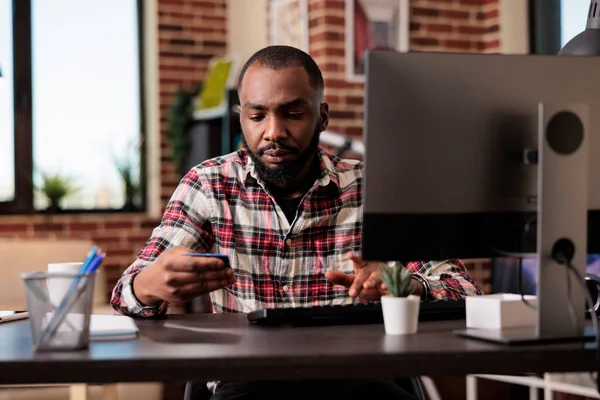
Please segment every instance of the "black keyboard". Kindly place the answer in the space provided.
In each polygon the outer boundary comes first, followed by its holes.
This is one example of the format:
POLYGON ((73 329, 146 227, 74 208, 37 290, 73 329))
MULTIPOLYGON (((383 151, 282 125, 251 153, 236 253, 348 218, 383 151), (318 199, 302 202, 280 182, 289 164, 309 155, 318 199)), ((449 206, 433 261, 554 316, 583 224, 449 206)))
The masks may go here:
MULTIPOLYGON (((297 326, 336 325, 377 324, 384 322, 380 303, 368 303, 367 304, 324 306, 300 308, 285 308, 257 309, 247 314, 248 321, 258 324, 276 326, 286 325, 297 326)), ((461 320, 466 318, 465 305, 465 299, 450 300, 420 301, 419 321, 461 320)))

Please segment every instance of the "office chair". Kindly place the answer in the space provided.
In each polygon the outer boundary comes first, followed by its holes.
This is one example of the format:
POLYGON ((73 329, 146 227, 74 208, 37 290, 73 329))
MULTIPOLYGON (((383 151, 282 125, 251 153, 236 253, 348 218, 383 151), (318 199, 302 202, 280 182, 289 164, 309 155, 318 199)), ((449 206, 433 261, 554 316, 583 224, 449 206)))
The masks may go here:
MULTIPOLYGON (((212 393, 208 389, 205 383, 201 382, 196 382, 190 381, 186 383, 185 389, 184 396, 183 400, 210 400, 212 393)), ((422 386, 418 377, 411 377, 409 381, 411 387, 407 387, 407 385, 401 385, 408 393, 414 395, 416 400, 426 400, 426 398, 422 386)))

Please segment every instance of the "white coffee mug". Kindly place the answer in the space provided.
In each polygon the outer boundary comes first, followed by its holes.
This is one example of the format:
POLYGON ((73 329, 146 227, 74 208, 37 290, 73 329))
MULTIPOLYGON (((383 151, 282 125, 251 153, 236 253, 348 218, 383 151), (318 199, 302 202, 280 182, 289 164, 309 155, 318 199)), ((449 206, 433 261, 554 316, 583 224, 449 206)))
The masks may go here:
MULTIPOLYGON (((48 273, 62 273, 73 274, 72 276, 58 277, 50 277, 47 282, 48 293, 50 302, 52 303, 54 307, 58 307, 72 283, 75 276, 79 271, 83 263, 81 262, 69 262, 65 263, 54 263, 48 264, 48 273)), ((83 307, 79 304, 75 304, 71 310, 74 313, 83 313, 83 307)))

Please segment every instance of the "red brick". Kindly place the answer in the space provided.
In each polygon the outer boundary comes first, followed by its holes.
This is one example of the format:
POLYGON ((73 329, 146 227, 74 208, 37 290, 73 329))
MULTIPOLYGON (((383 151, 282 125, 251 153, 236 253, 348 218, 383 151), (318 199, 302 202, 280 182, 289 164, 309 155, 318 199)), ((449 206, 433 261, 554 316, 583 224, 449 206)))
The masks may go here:
POLYGON ((168 12, 167 15, 174 18, 191 19, 195 18, 194 17, 194 14, 189 13, 177 12, 168 12))
POLYGON ((201 19, 204 21, 214 21, 220 23, 226 23, 226 18, 223 16, 202 15, 201 15, 201 19))
POLYGON ((486 29, 486 33, 495 33, 500 31, 500 26, 497 24, 489 26, 486 29))
POLYGON ((210 9, 224 6, 224 4, 220 4, 204 1, 191 1, 191 5, 195 7, 202 8, 208 8, 210 9))
POLYGON ((339 32, 334 32, 327 31, 312 35, 310 37, 310 42, 312 43, 320 41, 344 41, 344 34, 339 32))
POLYGON ((467 5, 481 5, 497 3, 498 0, 458 0, 460 4, 467 5))
POLYGON ((94 231, 98 230, 99 226, 97 223, 69 223, 67 228, 71 231, 94 231))
POLYGON ((141 226, 142 229, 152 229, 160 225, 161 221, 159 220, 145 220, 147 221, 142 221, 141 226))
POLYGON ((182 31, 183 29, 184 28, 180 25, 166 24, 159 24, 158 29, 159 27, 159 31, 182 31))
POLYGON ((485 27, 473 26, 459 26, 458 30, 460 34, 480 35, 486 33, 486 29, 485 27))
POLYGON ((117 221, 113 222, 105 222, 104 227, 107 229, 132 229, 134 226, 133 222, 129 221, 117 221))
POLYGON ((35 233, 42 232, 57 232, 64 231, 65 229, 65 225, 61 223, 38 223, 33 225, 35 233))
POLYGON ((346 99, 347 104, 354 105, 363 105, 364 99, 363 97, 355 96, 347 96, 346 99))
POLYGON ((311 56, 317 58, 315 57, 326 56, 344 56, 346 51, 342 48, 338 48, 325 47, 311 51, 311 56))
POLYGON ((462 40, 447 40, 444 42, 444 46, 451 49, 457 49, 468 50, 470 49, 472 45, 470 41, 462 40))
POLYGON ((349 127, 346 129, 346 133, 351 136, 362 136, 362 130, 364 130, 360 127, 349 127))
POLYGON ((352 111, 338 110, 331 110, 329 114, 329 117, 335 119, 354 119, 357 117, 357 113, 356 113, 352 111))
POLYGON ((448 24, 427 24, 426 26, 426 30, 430 32, 436 32, 449 33, 453 31, 453 26, 448 24))
POLYGON ((447 18, 461 20, 468 19, 470 15, 471 14, 467 11, 451 10, 444 10, 442 15, 447 18))
POLYGON ((323 3, 323 8, 329 10, 344 10, 345 8, 345 1, 343 0, 321 0, 323 3))
POLYGON ((435 38, 429 38, 424 37, 420 38, 412 38, 411 41, 412 44, 420 46, 438 46, 439 44, 439 40, 435 38))
POLYGON ((116 244, 121 242, 121 238, 118 233, 106 233, 102 234, 96 233, 91 234, 91 238, 95 243, 100 244, 116 244))
POLYGON ((194 27, 189 27, 189 31, 190 31, 194 33, 220 33, 224 35, 226 35, 226 29, 218 26, 209 27, 205 26, 192 26, 194 27))
POLYGON ((27 231, 28 226, 24 224, 1 224, 0 227, 0 232, 5 233, 23 233, 27 231))
POLYGON ((499 11, 498 9, 494 9, 486 12, 478 12, 475 17, 479 20, 485 20, 497 18, 499 17, 499 11))
POLYGON ((411 13, 414 17, 415 16, 438 17, 440 15, 440 11, 436 9, 428 8, 412 7, 411 13))
POLYGON ((328 88, 351 88, 353 87, 352 83, 348 82, 344 80, 332 79, 325 79, 325 87, 328 88))
POLYGON ((496 39, 497 40, 488 41, 490 42, 480 41, 475 43, 475 47, 479 50, 486 50, 500 47, 500 41, 496 39))

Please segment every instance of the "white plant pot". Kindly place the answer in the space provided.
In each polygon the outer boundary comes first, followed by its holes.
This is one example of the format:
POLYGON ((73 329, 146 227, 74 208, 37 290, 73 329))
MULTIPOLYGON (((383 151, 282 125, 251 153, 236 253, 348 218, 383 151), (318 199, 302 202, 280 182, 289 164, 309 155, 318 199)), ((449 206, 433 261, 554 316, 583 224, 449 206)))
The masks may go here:
POLYGON ((386 334, 397 335, 402 335, 413 334, 417 332, 418 320, 420 305, 420 297, 415 295, 411 295, 407 297, 395 297, 386 295, 381 297, 382 308, 384 323, 386 334))

